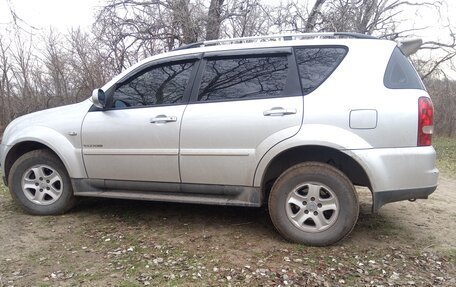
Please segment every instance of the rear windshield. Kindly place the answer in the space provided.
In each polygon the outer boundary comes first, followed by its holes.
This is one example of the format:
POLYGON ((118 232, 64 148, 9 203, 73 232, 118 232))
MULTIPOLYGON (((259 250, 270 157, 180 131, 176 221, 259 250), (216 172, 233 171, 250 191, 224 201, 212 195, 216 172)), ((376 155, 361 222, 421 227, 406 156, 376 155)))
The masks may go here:
POLYGON ((411 63, 403 53, 396 47, 393 52, 389 60, 384 76, 384 84, 387 88, 394 89, 417 89, 426 90, 418 74, 411 63))

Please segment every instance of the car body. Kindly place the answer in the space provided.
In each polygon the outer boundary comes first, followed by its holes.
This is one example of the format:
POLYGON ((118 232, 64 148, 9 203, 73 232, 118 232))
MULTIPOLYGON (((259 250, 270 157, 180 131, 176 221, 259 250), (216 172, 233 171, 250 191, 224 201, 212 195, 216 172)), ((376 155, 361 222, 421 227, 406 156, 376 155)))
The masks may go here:
MULTIPOLYGON (((341 217, 342 203, 336 187, 349 180, 348 190, 354 185, 366 186, 372 191, 374 212, 387 202, 428 197, 436 188, 438 175, 435 165, 435 152, 430 142, 432 131, 432 103, 417 73, 394 42, 349 33, 298 34, 285 37, 275 36, 205 42, 148 58, 124 71, 83 102, 25 115, 13 121, 6 129, 0 149, 1 165, 5 183, 13 187, 11 171, 17 160, 31 151, 44 150, 64 164, 59 174, 67 172, 73 196, 87 196, 259 207, 272 199, 272 192, 280 189, 277 184, 294 166, 305 172, 313 169, 339 177, 339 184, 321 182, 321 190, 329 190, 328 198, 334 197, 335 215, 322 220, 341 217)), ((348 234, 353 226, 335 239, 310 241, 287 235, 278 221, 272 220, 280 232, 289 240, 316 245, 332 244, 348 234)), ((291 209, 318 212, 322 201, 307 208, 291 204, 291 209)), ((36 181, 37 176, 29 169, 29 178, 22 176, 22 191, 27 180, 36 181)), ((299 232, 312 236, 327 229, 304 229, 299 232)), ((26 208, 28 212, 37 213, 40 205, 53 205, 37 202, 38 209, 26 208)), ((32 188, 28 195, 32 200, 39 192, 32 188)), ((357 215, 357 200, 355 195, 352 213, 357 215)), ((49 213, 67 210, 62 207, 49 213)), ((303 185, 309 191, 313 185, 303 185)), ((291 200, 284 190, 284 197, 291 200)))

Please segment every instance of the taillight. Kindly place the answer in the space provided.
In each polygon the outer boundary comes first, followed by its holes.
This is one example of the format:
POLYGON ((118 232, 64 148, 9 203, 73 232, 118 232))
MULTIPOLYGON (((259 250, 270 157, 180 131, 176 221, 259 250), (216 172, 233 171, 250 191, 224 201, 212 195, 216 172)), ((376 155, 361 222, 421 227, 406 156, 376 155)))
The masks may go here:
POLYGON ((418 146, 430 146, 431 144, 434 125, 433 127, 433 113, 434 115, 433 105, 431 99, 426 97, 420 97, 418 101, 418 137, 417 142, 418 146))

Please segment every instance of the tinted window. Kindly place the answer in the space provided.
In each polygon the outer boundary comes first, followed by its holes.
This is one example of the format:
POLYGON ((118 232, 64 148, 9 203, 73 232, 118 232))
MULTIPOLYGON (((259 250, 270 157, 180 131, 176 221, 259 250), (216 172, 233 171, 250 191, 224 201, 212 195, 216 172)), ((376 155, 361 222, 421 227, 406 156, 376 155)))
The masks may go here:
POLYGON ((413 66, 407 58, 403 54, 400 49, 396 47, 393 52, 388 63, 385 73, 384 78, 384 85, 389 88, 394 89, 425 89, 423 84, 419 76, 413 66))
POLYGON ((321 48, 296 48, 295 53, 299 71, 303 94, 308 94, 317 88, 335 69, 347 53, 347 49, 340 47, 323 47, 321 48))
POLYGON ((287 55, 279 56, 255 57, 242 57, 214 59, 208 59, 202 77, 198 98, 199 101, 204 101, 228 99, 244 99, 260 97, 276 97, 281 95, 286 83, 288 71, 288 64, 287 55))
POLYGON ((182 102, 183 95, 189 79, 193 64, 188 62, 169 65, 165 65, 152 68, 142 72, 126 82, 117 87, 114 93, 114 107, 117 108, 141 106, 161 105, 176 104, 182 102))

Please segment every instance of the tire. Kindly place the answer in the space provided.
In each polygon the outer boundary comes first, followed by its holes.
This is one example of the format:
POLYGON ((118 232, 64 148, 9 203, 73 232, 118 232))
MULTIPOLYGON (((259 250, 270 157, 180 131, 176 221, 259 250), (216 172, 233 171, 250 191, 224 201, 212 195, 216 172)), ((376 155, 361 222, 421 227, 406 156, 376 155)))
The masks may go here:
POLYGON ((46 150, 34 150, 23 155, 14 163, 10 171, 8 179, 10 192, 15 202, 27 213, 35 215, 49 215, 62 214, 71 209, 74 205, 76 201, 68 174, 63 164, 57 156, 46 150))
POLYGON ((357 193, 352 183, 341 171, 329 165, 315 162, 309 162, 296 165, 288 169, 277 179, 270 192, 268 205, 271 219, 278 232, 286 239, 292 242, 315 246, 325 246, 333 244, 345 238, 353 229, 358 219, 359 207, 357 193))

